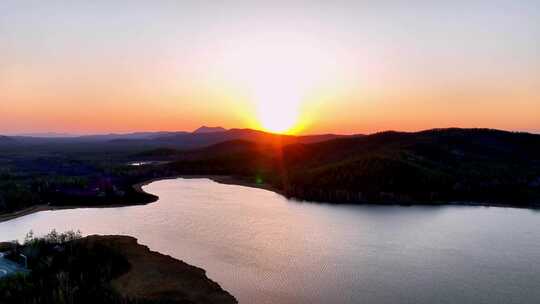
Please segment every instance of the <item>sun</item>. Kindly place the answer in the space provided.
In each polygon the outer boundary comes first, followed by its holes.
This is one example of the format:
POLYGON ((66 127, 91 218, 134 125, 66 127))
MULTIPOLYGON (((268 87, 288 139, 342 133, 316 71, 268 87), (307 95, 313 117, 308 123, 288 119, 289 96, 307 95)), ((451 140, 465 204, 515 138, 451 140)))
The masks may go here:
POLYGON ((309 52, 303 52, 290 48, 283 49, 275 48, 270 51, 268 50, 256 60, 252 60, 249 66, 253 69, 249 71, 250 79, 244 83, 250 88, 251 98, 256 108, 256 118, 260 126, 264 130, 276 133, 292 134, 299 130, 302 124, 302 107, 306 101, 306 97, 316 85, 316 77, 320 72, 314 70, 314 63, 305 60, 309 52))
POLYGON ((301 118, 301 108, 303 89, 297 82, 290 80, 285 82, 277 81, 274 79, 269 86, 268 82, 262 81, 260 86, 257 86, 253 97, 256 107, 256 116, 261 128, 267 131, 275 133, 291 133, 300 126, 301 118))
POLYGON ((272 101, 259 101, 257 108, 257 116, 262 128, 265 130, 275 133, 290 133, 295 127, 299 120, 299 115, 297 107, 283 102, 284 98, 282 95, 281 99, 275 99, 272 101))
POLYGON ((249 119, 253 127, 276 133, 291 134, 301 132, 307 119, 303 110, 309 108, 310 98, 314 92, 327 82, 328 78, 333 77, 336 64, 336 59, 332 52, 326 52, 324 46, 317 41, 307 41, 305 35, 295 35, 291 33, 278 32, 263 34, 253 37, 245 37, 236 41, 232 41, 220 50, 221 58, 219 69, 229 83, 237 83, 240 91, 244 91, 251 108, 255 111, 249 119))

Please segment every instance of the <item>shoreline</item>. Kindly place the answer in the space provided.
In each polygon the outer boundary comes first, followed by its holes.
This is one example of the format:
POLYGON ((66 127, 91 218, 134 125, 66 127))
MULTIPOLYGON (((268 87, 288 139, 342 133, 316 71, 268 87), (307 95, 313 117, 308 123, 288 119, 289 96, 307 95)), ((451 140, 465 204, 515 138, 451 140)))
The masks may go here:
POLYGON ((27 208, 14 212, 6 214, 0 215, 0 223, 35 213, 43 211, 50 211, 70 209, 93 208, 109 208, 128 207, 132 206, 145 205, 143 204, 106 204, 102 205, 71 205, 73 206, 67 205, 63 206, 45 205, 38 205, 27 208))
MULTIPOLYGON (((38 258, 57 262, 53 265, 49 264, 28 281, 32 282, 51 278, 45 274, 53 274, 53 281, 60 285, 63 281, 59 275, 66 272, 70 275, 81 275, 91 273, 84 269, 74 269, 70 267, 70 257, 81 263, 88 263, 93 267, 113 268, 115 263, 129 265, 117 267, 116 271, 120 270, 116 276, 104 276, 105 280, 101 282, 103 287, 98 287, 97 292, 103 293, 104 288, 110 288, 118 294, 118 301, 122 303, 126 300, 138 302, 165 303, 195 303, 238 304, 238 300, 228 291, 222 288, 220 284, 208 277, 205 269, 189 264, 180 259, 150 249, 147 245, 140 243, 137 238, 126 235, 98 235, 94 234, 66 241, 53 241, 46 246, 53 246, 60 249, 50 251, 38 250, 38 258), (84 252, 95 252, 98 256, 105 251, 108 254, 115 254, 116 258, 112 260, 97 260, 87 256, 84 252), (69 250, 69 257, 61 256, 67 247, 76 250, 69 250)), ((10 260, 3 261, 0 254, 0 266, 8 270, 3 270, 5 276, 0 275, 0 279, 18 273, 28 273, 33 271, 32 266, 28 269, 10 260)), ((95 277, 89 276, 81 282, 74 280, 74 284, 60 290, 70 290, 74 288, 84 288, 88 283, 88 278, 95 282, 95 277)), ((15 294, 22 294, 19 290, 15 291, 15 288, 21 288, 24 292, 27 286, 17 282, 16 285, 5 285, 8 289, 12 288, 15 294)), ((3 247, 2 251, 12 251, 14 245, 10 243, 0 243, 3 247)), ((49 295, 57 290, 41 290, 38 296, 49 295)), ((31 245, 20 245, 19 250, 23 252, 26 247, 31 245)), ((77 303, 83 298, 75 298, 77 303)))
POLYGON ((220 284, 208 277, 205 269, 187 263, 171 256, 152 250, 146 245, 141 244, 135 237, 119 235, 91 235, 76 241, 84 244, 90 249, 97 245, 105 246, 112 249, 126 258, 131 266, 129 270, 111 281, 112 288, 128 299, 181 302, 187 301, 191 303, 238 303, 237 299, 229 292, 223 289, 220 284), (152 277, 147 275, 153 273, 152 277))
POLYGON ((217 183, 229 185, 233 185, 242 186, 261 189, 271 191, 281 195, 284 195, 283 191, 268 184, 264 183, 259 184, 255 182, 247 181, 249 180, 229 175, 179 175, 167 177, 156 178, 141 182, 133 185, 134 189, 138 192, 149 194, 141 188, 153 182, 164 180, 168 180, 181 178, 186 179, 209 179, 217 183))
POLYGON ((283 191, 265 183, 259 184, 238 177, 227 175, 199 175, 197 176, 179 176, 176 178, 208 178, 218 183, 230 185, 235 185, 261 189, 270 191, 283 196, 288 199, 297 201, 298 202, 304 202, 318 204, 334 205, 337 206, 341 205, 368 206, 400 206, 404 207, 423 206, 439 207, 450 206, 488 207, 501 208, 510 208, 536 210, 540 210, 540 203, 527 206, 520 206, 507 203, 488 203, 469 201, 436 202, 424 203, 397 202, 376 202, 372 203, 368 202, 354 203, 332 203, 314 200, 310 201, 287 196, 283 191))
MULTIPOLYGON (((134 184, 132 187, 136 192, 144 194, 151 194, 144 191, 142 187, 157 181, 182 178, 187 179, 199 179, 203 178, 210 179, 215 182, 222 184, 243 186, 248 187, 262 189, 274 192, 283 195, 281 191, 267 184, 259 184, 236 177, 227 175, 178 175, 175 176, 155 178, 134 184)), ((146 203, 127 203, 123 204, 119 203, 98 205, 72 205, 58 206, 46 204, 33 206, 13 212, 0 215, 0 223, 15 219, 43 211, 49 211, 71 209, 96 208, 114 208, 146 205, 155 202, 156 200, 146 203)))
MULTIPOLYGON (((158 196, 144 191, 143 187, 156 181, 169 180, 181 178, 186 179, 209 179, 217 183, 228 185, 235 185, 265 190, 270 191, 283 196, 289 199, 294 199, 300 202, 307 202, 303 200, 287 197, 283 191, 266 183, 259 184, 255 182, 242 178, 229 175, 177 175, 173 176, 155 178, 131 185, 135 191, 139 193, 153 195, 159 198, 158 196)), ((391 206, 401 206, 405 207, 416 206, 431 206, 435 207, 452 206, 490 207, 501 208, 510 208, 540 210, 540 204, 528 206, 518 206, 510 204, 499 203, 463 202, 438 202, 417 204, 401 202, 396 202, 382 203, 384 202, 371 203, 367 202, 355 204, 344 204, 313 201, 308 201, 312 203, 336 205, 350 205, 391 206)), ((0 223, 42 211, 50 211, 68 209, 95 208, 113 208, 145 205, 156 202, 158 199, 145 203, 136 203, 93 205, 67 205, 63 206, 45 205, 38 205, 10 213, 0 215, 0 223)))

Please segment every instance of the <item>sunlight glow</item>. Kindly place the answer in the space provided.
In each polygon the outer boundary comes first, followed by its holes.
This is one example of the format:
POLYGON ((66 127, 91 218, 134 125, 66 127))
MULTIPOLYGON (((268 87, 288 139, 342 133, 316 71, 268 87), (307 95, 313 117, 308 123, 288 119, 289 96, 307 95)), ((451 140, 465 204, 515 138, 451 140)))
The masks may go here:
POLYGON ((300 124, 301 114, 301 105, 304 100, 305 95, 309 88, 309 80, 299 73, 303 72, 300 68, 296 75, 290 74, 278 64, 271 66, 260 67, 259 72, 253 80, 251 85, 253 101, 256 107, 256 116, 261 128, 268 131, 278 133, 287 133, 300 124))
POLYGON ((299 123, 300 115, 298 108, 298 99, 291 98, 290 95, 282 94, 267 94, 259 99, 258 98, 257 111, 257 116, 262 128, 268 131, 276 133, 287 133, 290 131, 299 123))
POLYGON ((276 133, 292 134, 302 130, 304 122, 303 111, 308 101, 307 97, 311 95, 331 78, 336 78, 334 53, 324 49, 320 44, 307 42, 291 34, 289 35, 279 34, 281 35, 264 35, 247 39, 243 38, 241 43, 236 44, 232 42, 222 51, 224 55, 222 64, 225 72, 224 78, 236 80, 240 86, 247 89, 249 98, 253 106, 256 123, 253 127, 276 133), (252 42, 246 44, 246 40, 252 42))

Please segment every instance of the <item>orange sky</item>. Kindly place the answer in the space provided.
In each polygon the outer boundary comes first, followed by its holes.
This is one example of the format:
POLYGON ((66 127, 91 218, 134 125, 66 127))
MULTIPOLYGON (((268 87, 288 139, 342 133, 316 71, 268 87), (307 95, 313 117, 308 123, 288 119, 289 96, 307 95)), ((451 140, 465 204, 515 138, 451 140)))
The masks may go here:
POLYGON ((168 130, 191 130, 203 125, 256 128, 297 133, 368 133, 384 130, 416 130, 440 127, 483 127, 540 132, 540 7, 536 1, 502 1, 496 5, 476 3, 433 4, 414 10, 405 5, 371 5, 319 2, 257 5, 242 1, 232 1, 226 5, 194 2, 137 2, 128 8, 115 1, 101 1, 63 5, 59 2, 23 4, 17 1, 5 1, 0 7, 0 134, 39 132, 96 133, 168 130))

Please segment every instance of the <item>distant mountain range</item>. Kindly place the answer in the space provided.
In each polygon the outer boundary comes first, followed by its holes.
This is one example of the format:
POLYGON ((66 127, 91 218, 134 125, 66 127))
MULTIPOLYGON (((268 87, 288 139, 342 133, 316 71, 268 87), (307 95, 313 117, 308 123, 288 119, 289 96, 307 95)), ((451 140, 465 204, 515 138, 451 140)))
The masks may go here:
POLYGON ((9 142, 5 141, 3 144, 35 145, 60 144, 64 145, 77 144, 99 144, 103 149, 112 148, 154 148, 161 147, 179 149, 193 149, 200 148, 226 141, 235 140, 246 140, 261 143, 266 143, 279 142, 283 144, 300 143, 313 143, 341 137, 345 136, 332 134, 297 136, 276 134, 250 129, 232 129, 228 130, 221 127, 211 127, 203 126, 192 132, 140 132, 124 134, 114 134, 90 135, 71 137, 43 137, 21 136, 5 137, 13 140, 9 142))
POLYGON ((16 136, 29 137, 51 138, 57 138, 72 137, 76 137, 81 135, 77 135, 69 133, 46 132, 45 132, 41 133, 23 133, 15 135, 16 136))
POLYGON ((212 127, 202 126, 194 131, 193 133, 197 134, 206 133, 227 132, 227 129, 220 127, 212 127))
POLYGON ((300 136, 284 135, 275 134, 251 129, 231 129, 229 130, 212 132, 186 133, 175 134, 158 137, 156 137, 151 140, 154 144, 158 145, 185 148, 198 148, 232 140, 245 140, 260 143, 271 143, 280 142, 281 144, 302 143, 311 143, 323 141, 340 137, 342 136, 333 134, 300 136))

